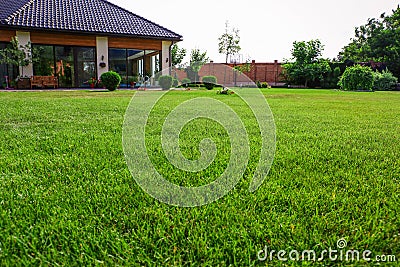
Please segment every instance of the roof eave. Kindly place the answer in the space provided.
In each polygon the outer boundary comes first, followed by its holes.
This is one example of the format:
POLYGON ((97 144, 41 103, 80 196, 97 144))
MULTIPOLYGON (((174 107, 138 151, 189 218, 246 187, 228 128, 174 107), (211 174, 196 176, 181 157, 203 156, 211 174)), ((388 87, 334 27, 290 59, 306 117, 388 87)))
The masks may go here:
POLYGON ((0 20, 0 28, 10 30, 36 31, 43 31, 41 32, 51 31, 53 34, 54 32, 65 33, 83 35, 105 36, 116 37, 123 37, 143 39, 161 40, 172 41, 176 41, 178 42, 183 40, 183 38, 180 34, 176 37, 151 36, 145 35, 140 35, 124 34, 104 32, 90 31, 83 31, 73 30, 59 29, 43 28, 39 27, 19 26, 10 25, 4 20, 0 20))

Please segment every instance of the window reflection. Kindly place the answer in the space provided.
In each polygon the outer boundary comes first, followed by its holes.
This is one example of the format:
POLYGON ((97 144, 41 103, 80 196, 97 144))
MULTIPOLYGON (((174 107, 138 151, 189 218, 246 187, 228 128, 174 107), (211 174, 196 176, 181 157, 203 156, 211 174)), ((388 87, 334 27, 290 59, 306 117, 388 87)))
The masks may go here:
POLYGON ((39 76, 44 76, 57 75, 60 87, 89 87, 88 79, 97 78, 96 71, 96 61, 95 48, 93 47, 55 46, 51 45, 34 45, 40 52, 41 56, 39 62, 35 63, 33 66, 34 75, 39 76))
POLYGON ((159 72, 159 65, 160 51, 156 50, 143 50, 129 49, 109 48, 109 60, 110 70, 114 71, 120 74, 122 79, 120 87, 125 88, 131 88, 147 81, 151 83, 147 85, 154 85, 155 81, 154 77, 157 72, 159 72), (153 77, 153 79, 149 78, 153 77))

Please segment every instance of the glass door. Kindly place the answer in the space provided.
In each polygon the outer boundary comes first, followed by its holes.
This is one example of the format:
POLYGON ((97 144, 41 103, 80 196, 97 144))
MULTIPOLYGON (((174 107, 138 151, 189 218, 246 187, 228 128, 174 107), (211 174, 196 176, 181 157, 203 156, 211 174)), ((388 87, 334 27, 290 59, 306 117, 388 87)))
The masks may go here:
POLYGON ((117 72, 121 77, 122 78, 121 82, 120 87, 127 87, 128 82, 127 79, 127 60, 126 49, 118 49, 112 48, 110 49, 109 50, 109 62, 110 70, 117 72))
MULTIPOLYGON (((5 88, 8 86, 15 86, 15 81, 14 81, 18 74, 18 67, 14 65, 10 64, 0 64, 0 88, 5 88), (6 78, 7 76, 8 83, 6 82, 6 78)), ((1 44, 0 42, 0 49, 2 49, 6 48, 9 43, 2 42, 1 44)))
POLYGON ((74 53, 76 57, 76 63, 75 61, 76 71, 76 85, 80 87, 87 87, 89 86, 88 81, 89 79, 93 78, 97 79, 96 74, 95 48, 83 47, 76 47, 74 53))
POLYGON ((61 47, 57 46, 56 48, 55 46, 56 69, 56 75, 58 76, 59 82, 59 86, 62 87, 75 87, 75 75, 74 58, 73 47, 67 47, 69 46, 61 47))

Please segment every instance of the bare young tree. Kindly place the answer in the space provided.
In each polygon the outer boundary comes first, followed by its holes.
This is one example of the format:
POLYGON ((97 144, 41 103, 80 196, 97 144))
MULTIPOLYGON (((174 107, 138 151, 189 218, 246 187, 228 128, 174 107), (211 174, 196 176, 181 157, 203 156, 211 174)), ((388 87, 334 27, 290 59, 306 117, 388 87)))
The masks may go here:
POLYGON ((238 53, 241 49, 240 44, 239 46, 240 41, 239 30, 235 28, 229 28, 229 25, 228 20, 225 25, 225 33, 221 35, 218 40, 219 41, 218 45, 220 54, 224 54, 226 57, 226 63, 228 63, 228 59, 230 55, 234 55, 238 53))

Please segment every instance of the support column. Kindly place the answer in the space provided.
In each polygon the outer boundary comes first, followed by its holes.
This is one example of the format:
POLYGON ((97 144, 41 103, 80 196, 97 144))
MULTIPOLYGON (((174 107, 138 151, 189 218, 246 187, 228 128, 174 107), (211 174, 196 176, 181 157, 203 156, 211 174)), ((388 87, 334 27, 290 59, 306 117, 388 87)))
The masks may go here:
POLYGON ((97 72, 99 78, 103 73, 108 72, 109 68, 108 41, 108 37, 96 37, 96 43, 97 63, 97 72))
POLYGON ((161 67, 162 71, 162 75, 170 75, 171 59, 170 49, 172 44, 172 41, 162 41, 162 62, 161 67))
MULTIPOLYGON (((23 47, 29 44, 30 44, 30 32, 16 31, 16 36, 18 40, 20 46, 24 46, 23 47)), ((19 70, 19 74, 22 76, 26 76, 30 77, 33 76, 33 65, 31 64, 27 65, 29 66, 20 67, 19 70)), ((28 56, 31 52, 24 49, 24 50, 27 55, 27 59, 28 57, 28 56)))

